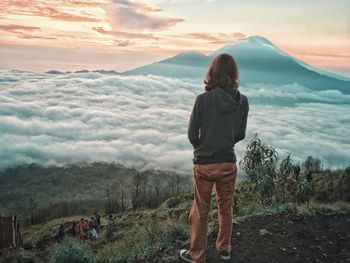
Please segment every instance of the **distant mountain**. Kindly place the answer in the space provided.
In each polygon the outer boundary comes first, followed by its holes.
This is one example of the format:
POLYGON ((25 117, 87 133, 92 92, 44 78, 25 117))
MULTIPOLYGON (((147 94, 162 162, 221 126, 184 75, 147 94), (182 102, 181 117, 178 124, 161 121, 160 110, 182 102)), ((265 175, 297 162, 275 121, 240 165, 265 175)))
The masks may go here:
POLYGON ((303 62, 286 53, 278 48, 266 38, 259 36, 253 36, 236 41, 217 50, 207 56, 197 52, 182 53, 172 57, 122 73, 126 75, 145 75, 150 74, 171 77, 177 77, 181 78, 190 77, 195 77, 204 78, 212 59, 219 54, 223 53, 227 53, 233 56, 237 61, 240 73, 240 82, 244 84, 247 83, 268 83, 280 85, 298 83, 313 90, 338 90, 346 94, 350 94, 350 78, 331 73, 314 67, 303 62))
POLYGON ((88 73, 92 72, 96 73, 105 74, 117 75, 120 74, 120 73, 113 70, 97 70, 91 71, 84 69, 86 70, 79 70, 74 72, 77 73, 88 73))

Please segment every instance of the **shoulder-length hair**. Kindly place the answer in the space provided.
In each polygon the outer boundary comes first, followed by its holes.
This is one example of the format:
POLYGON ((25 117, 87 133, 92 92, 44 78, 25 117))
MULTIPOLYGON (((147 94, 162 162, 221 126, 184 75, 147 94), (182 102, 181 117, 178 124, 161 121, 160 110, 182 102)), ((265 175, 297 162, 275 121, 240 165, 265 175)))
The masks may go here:
POLYGON ((239 74, 237 65, 234 59, 231 55, 225 53, 221 54, 214 58, 204 80, 205 86, 205 90, 208 91, 216 87, 220 87, 222 88, 226 87, 230 87, 237 90, 239 85, 239 74))

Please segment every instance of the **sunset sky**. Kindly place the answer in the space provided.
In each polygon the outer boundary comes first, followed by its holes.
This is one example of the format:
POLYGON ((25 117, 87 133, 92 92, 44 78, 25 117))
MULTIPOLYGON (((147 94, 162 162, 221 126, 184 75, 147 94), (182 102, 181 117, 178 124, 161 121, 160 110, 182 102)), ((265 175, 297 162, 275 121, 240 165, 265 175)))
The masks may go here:
POLYGON ((197 51, 207 54, 235 40, 253 35, 263 35, 280 48, 292 55, 310 64, 350 76, 350 0, 295 0, 291 1, 273 0, 153 0, 30 0, 1 0, 0 5, 0 69, 24 69, 43 71, 51 69, 66 70, 93 69, 111 69, 122 71, 186 51, 197 51))

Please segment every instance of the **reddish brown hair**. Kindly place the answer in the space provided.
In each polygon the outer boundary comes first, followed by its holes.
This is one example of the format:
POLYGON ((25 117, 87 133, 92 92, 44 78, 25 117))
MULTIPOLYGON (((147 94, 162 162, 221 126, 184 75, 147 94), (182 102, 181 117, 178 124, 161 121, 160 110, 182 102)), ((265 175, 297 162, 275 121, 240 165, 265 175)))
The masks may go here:
POLYGON ((221 54, 214 58, 204 80, 205 86, 205 90, 208 91, 216 87, 230 87, 234 89, 238 89, 238 68, 236 63, 234 59, 231 55, 225 53, 221 54))

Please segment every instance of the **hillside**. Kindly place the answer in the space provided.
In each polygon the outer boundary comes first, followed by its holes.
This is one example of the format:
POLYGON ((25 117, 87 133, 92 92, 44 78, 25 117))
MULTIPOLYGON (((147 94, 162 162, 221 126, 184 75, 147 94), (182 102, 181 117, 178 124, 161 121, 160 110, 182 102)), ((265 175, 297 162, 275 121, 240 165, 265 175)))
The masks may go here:
POLYGON ((141 172, 133 168, 128 168, 120 164, 96 162, 94 163, 87 163, 73 164, 60 167, 56 166, 43 166, 35 164, 18 166, 0 171, 0 214, 17 214, 22 217, 28 217, 33 210, 35 219, 39 222, 63 216, 88 213, 94 210, 106 209, 107 193, 108 191, 112 210, 122 209, 132 206, 135 184, 138 184, 140 188, 152 197, 151 203, 139 204, 152 207, 157 206, 171 195, 190 191, 192 187, 191 176, 163 170, 149 170, 141 172), (113 200, 119 199, 123 194, 124 204, 113 200), (137 175, 140 175, 137 182, 135 180, 137 175))
MULTIPOLYGON (((42 225, 35 225, 22 230, 25 251, 19 255, 36 263, 47 262, 56 258, 56 262, 70 262, 69 258, 75 255, 77 262, 134 262, 167 263, 182 262, 178 256, 179 249, 188 248, 189 230, 187 224, 187 214, 192 202, 193 195, 182 195, 165 201, 158 209, 132 211, 113 214, 113 226, 107 224, 107 215, 102 220, 101 238, 97 241, 88 241, 83 245, 79 245, 77 239, 70 237, 67 233, 64 242, 58 242, 58 230, 61 223, 67 229, 74 218, 61 218, 42 225), (66 261, 57 261, 62 253, 66 253, 66 261), (83 256, 88 258, 83 260, 83 256)), ((272 207, 243 216, 236 215, 234 219, 232 241, 233 249, 231 262, 346 262, 350 254, 350 236, 347 231, 350 227, 350 203, 339 203, 324 205, 312 203, 309 207, 301 206, 294 210, 287 206, 272 207)), ((208 253, 208 263, 221 262, 216 254, 214 247, 217 230, 217 224, 216 220, 217 208, 213 205, 209 216, 208 253)))

